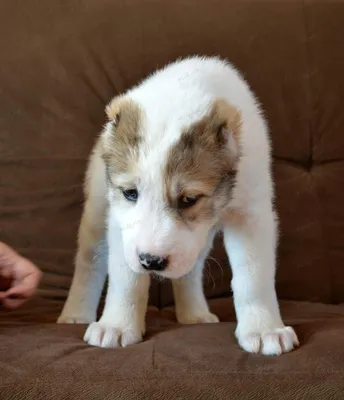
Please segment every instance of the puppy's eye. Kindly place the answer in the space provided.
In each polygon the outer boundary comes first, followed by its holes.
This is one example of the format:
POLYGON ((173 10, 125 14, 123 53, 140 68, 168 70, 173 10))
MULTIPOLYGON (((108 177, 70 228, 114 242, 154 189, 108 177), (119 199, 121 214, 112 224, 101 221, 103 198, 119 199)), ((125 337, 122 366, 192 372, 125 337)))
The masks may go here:
POLYGON ((129 201, 134 202, 136 202, 138 198, 138 191, 135 189, 131 189, 127 190, 123 190, 123 194, 125 198, 129 201))
POLYGON ((180 198, 178 204, 179 208, 183 209, 192 207, 192 206, 196 204, 200 197, 201 196, 184 196, 180 198))

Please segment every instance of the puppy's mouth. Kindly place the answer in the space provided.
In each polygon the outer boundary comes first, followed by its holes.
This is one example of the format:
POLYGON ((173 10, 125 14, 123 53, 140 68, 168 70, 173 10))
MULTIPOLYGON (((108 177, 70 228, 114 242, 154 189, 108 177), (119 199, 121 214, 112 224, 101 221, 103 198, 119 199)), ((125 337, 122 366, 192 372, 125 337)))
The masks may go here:
POLYGON ((180 268, 172 266, 162 271, 151 271, 151 276, 152 276, 156 279, 162 281, 168 279, 177 279, 181 278, 189 273, 192 268, 188 269, 185 268, 181 269, 180 268))

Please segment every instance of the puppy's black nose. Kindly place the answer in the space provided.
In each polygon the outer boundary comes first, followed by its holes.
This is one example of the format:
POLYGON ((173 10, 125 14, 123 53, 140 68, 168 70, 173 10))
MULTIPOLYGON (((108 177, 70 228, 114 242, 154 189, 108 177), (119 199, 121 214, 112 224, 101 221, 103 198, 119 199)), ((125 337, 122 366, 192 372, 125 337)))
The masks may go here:
POLYGON ((168 259, 167 257, 163 257, 157 256, 147 253, 140 253, 139 256, 139 260, 141 265, 145 270, 150 271, 161 271, 165 270, 168 264, 168 259))

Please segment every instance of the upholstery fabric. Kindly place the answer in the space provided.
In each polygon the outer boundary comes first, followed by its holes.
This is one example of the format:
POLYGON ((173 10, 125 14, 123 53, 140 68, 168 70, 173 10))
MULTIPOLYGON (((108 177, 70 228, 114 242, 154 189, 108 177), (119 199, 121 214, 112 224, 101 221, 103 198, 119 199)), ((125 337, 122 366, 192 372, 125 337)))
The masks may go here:
POLYGON ((0 0, 0 239, 37 263, 45 273, 37 298, 21 310, 11 313, 0 310, 0 399, 161 399, 268 399, 343 399, 344 349, 344 193, 344 0, 338 0, 163 0, 90 0, 10 1, 0 0), (88 155, 105 119, 104 107, 112 97, 122 92, 168 62, 192 54, 217 55, 228 58, 244 75, 262 103, 270 127, 274 160, 273 168, 276 188, 276 206, 280 221, 280 240, 278 251, 277 290, 287 322, 294 324, 301 339, 301 348, 275 359, 249 355, 240 350, 234 338, 235 320, 231 298, 229 265, 219 237, 216 243, 205 275, 205 289, 212 306, 223 322, 218 325, 183 327, 176 324, 173 314, 173 299, 170 282, 154 282, 151 288, 148 336, 144 342, 131 348, 112 351, 87 347, 81 340, 85 326, 61 326, 54 323, 66 297, 72 276, 77 230, 83 203, 82 185, 88 155))

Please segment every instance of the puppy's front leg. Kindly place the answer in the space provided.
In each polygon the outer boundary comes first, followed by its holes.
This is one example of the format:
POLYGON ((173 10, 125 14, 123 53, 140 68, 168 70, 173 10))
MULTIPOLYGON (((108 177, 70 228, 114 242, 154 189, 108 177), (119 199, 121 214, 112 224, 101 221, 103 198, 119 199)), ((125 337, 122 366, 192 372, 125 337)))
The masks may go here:
POLYGON ((204 264, 210 250, 215 235, 212 233, 209 238, 206 248, 202 252, 194 267, 186 276, 172 281, 175 302, 176 316, 179 323, 184 324, 211 323, 219 322, 218 317, 210 312, 207 301, 204 294, 203 283, 203 276, 204 264))
POLYGON ((90 345, 109 348, 122 347, 140 342, 145 332, 145 316, 147 308, 150 278, 148 275, 138 274, 132 271, 125 261, 123 251, 123 246, 120 231, 109 228, 111 229, 108 239, 109 247, 109 283, 105 306, 102 316, 99 321, 91 324, 88 328, 83 339, 90 345))
POLYGON ((98 246, 101 238, 104 233, 102 226, 103 221, 101 218, 98 224, 90 216, 92 212, 88 209, 93 206, 87 202, 82 218, 79 231, 79 246, 76 257, 75 269, 71 287, 65 304, 57 323, 89 323, 95 321, 98 306, 101 294, 107 274, 103 253, 98 246), (95 254, 98 250, 100 254, 97 258, 95 254))
POLYGON ((276 221, 270 204, 266 204, 255 208, 254 212, 244 214, 236 221, 228 221, 224 227, 224 242, 231 263, 233 275, 232 286, 238 323, 236 333, 239 343, 244 350, 254 353, 260 352, 266 355, 279 355, 284 352, 288 352, 298 345, 298 339, 293 329, 284 325, 281 318, 275 288, 275 262, 276 240, 276 221))
POLYGON ((75 269, 71 287, 65 304, 57 323, 89 323, 95 321, 98 306, 107 273, 105 258, 106 252, 100 244, 105 235, 105 217, 107 205, 106 194, 105 171, 103 162, 99 156, 98 144, 91 156, 86 176, 85 189, 85 195, 86 199, 84 208, 78 233, 78 249, 75 262, 75 269))

